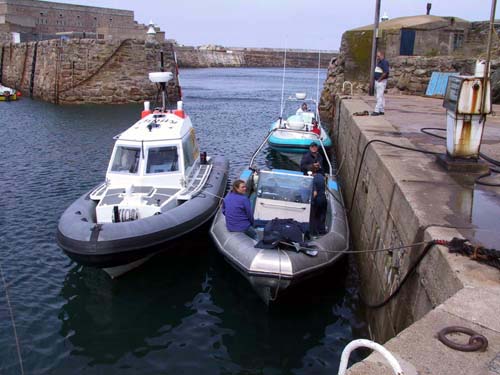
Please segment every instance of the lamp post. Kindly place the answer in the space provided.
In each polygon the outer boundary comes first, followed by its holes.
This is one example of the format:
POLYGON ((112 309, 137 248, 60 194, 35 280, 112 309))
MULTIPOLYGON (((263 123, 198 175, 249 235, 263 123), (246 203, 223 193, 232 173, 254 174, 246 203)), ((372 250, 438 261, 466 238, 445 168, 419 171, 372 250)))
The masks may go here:
POLYGON ((373 31, 372 48, 371 55, 370 78, 369 91, 369 95, 374 96, 374 72, 376 64, 376 54, 377 48, 378 34, 380 14, 380 10, 381 0, 376 0, 375 13, 374 27, 373 31))
POLYGON ((487 95, 487 91, 490 72, 491 49, 492 43, 492 37, 494 30, 494 26, 497 0, 492 0, 489 29, 488 37, 487 52, 486 56, 485 69, 483 80, 483 88, 481 106, 481 113, 484 117, 483 121, 485 121, 486 116, 485 115, 486 101, 487 95))

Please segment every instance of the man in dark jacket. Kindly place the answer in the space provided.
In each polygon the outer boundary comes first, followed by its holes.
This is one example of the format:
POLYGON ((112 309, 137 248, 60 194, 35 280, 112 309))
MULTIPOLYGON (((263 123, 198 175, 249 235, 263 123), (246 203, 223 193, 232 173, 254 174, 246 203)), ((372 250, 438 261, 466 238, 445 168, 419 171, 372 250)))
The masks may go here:
POLYGON ((323 157, 319 152, 318 143, 314 141, 309 145, 309 151, 304 154, 301 160, 300 169, 306 175, 308 171, 312 171, 313 166, 317 166, 319 168, 317 173, 324 174, 323 168, 323 157))

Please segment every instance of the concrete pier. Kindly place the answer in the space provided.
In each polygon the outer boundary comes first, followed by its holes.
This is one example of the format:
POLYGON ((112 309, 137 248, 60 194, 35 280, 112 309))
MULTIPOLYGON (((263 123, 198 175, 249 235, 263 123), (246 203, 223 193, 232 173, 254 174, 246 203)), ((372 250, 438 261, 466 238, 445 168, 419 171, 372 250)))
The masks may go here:
MULTIPOLYGON (((478 185, 473 182, 477 175, 448 172, 436 162, 436 156, 397 148, 376 141, 368 146, 364 160, 360 161, 366 143, 377 139, 404 146, 445 153, 445 141, 419 132, 422 127, 446 128, 446 115, 440 99, 404 96, 388 96, 385 117, 355 116, 355 112, 372 111, 374 104, 373 97, 337 98, 333 123, 333 137, 356 250, 394 247, 437 239, 448 240, 454 237, 468 238, 474 245, 483 245, 489 248, 500 248, 500 188, 478 185), (361 170, 354 200, 353 195, 356 175, 361 162, 361 170)), ((500 374, 500 271, 459 255, 450 254, 445 246, 435 246, 429 252, 395 298, 381 309, 368 309, 371 335, 374 340, 381 342, 400 360, 406 374, 500 374), (468 327, 487 337, 489 345, 485 352, 460 352, 447 347, 435 338, 438 331, 453 324, 468 327)), ((424 248, 424 244, 401 251, 357 254, 357 261, 361 275, 363 299, 371 304, 384 300, 398 285, 424 248)), ((500 161, 500 117, 488 116, 481 151, 492 158, 500 161)), ((392 373, 380 356, 373 354, 349 370, 349 375, 392 373)), ((456 335, 449 337, 461 343, 468 342, 468 336, 456 335)), ((495 183, 500 183, 500 175, 486 180, 495 183)), ((445 131, 435 131, 437 135, 446 136, 445 131)))

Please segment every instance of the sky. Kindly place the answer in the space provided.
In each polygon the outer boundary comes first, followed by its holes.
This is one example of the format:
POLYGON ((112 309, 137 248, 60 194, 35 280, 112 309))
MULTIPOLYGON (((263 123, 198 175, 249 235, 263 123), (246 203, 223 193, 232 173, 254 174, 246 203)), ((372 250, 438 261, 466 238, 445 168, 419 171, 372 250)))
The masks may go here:
MULTIPOLYGON (((295 48, 331 50, 338 50, 343 31, 373 23, 376 0, 189 0, 53 0, 58 2, 123 9, 134 11, 136 22, 148 24, 151 20, 164 31, 167 39, 176 39, 179 44, 196 46, 214 44, 230 47, 252 47, 295 48)), ((490 20, 491 0, 381 0, 381 15, 386 13, 389 18, 426 14, 426 3, 432 2, 431 15, 459 17, 471 21, 490 20)), ((496 18, 500 13, 498 4, 496 14, 496 18)))

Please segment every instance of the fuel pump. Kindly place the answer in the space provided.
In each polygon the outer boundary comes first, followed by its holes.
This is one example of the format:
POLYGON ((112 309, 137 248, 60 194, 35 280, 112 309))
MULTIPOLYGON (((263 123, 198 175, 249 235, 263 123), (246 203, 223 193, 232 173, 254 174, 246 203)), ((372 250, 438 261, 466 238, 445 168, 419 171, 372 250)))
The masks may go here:
POLYGON ((484 61, 477 61, 474 76, 449 76, 443 106, 446 110, 447 126, 447 153, 446 157, 442 159, 448 169, 454 169, 449 166, 458 165, 466 166, 468 163, 470 168, 464 168, 470 171, 474 171, 473 163, 482 169, 484 167, 479 160, 479 154, 486 116, 491 113, 491 90, 489 78, 485 80, 484 76, 486 67, 484 61))

